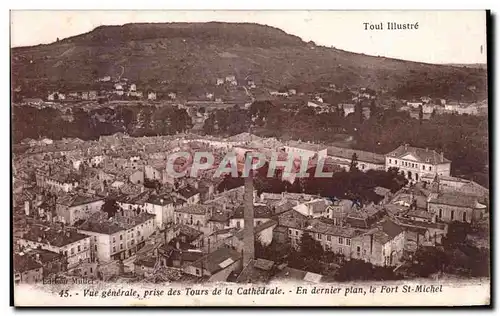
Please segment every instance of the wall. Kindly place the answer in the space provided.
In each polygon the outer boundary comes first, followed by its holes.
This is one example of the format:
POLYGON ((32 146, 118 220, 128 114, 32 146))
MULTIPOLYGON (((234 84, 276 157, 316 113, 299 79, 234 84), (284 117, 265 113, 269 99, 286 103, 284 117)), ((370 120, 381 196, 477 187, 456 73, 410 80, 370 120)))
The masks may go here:
POLYGON ((463 213, 466 216, 465 221, 470 223, 481 218, 480 213, 471 208, 467 207, 453 206, 433 203, 429 201, 428 206, 428 211, 436 216, 437 219, 445 222, 458 221, 463 222, 463 213), (442 210, 442 215, 443 216, 439 217, 439 211, 442 210), (452 210, 454 212, 453 220, 451 217, 452 210))

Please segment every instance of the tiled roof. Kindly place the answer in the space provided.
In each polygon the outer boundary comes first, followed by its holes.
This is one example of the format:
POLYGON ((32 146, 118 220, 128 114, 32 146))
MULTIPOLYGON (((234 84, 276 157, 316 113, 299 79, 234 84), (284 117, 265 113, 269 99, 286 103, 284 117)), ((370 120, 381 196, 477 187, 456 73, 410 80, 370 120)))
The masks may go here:
POLYGON ((21 273, 29 271, 36 269, 42 268, 42 264, 41 263, 36 261, 32 256, 26 255, 14 254, 13 263, 13 267, 16 272, 20 272, 21 273))
POLYGON ((37 225, 32 225, 23 236, 23 239, 31 241, 38 242, 45 244, 49 244, 56 247, 61 247, 78 241, 87 238, 88 236, 74 231, 66 230, 57 230, 53 228, 47 226, 37 225))
POLYGON ((430 163, 434 165, 439 164, 446 163, 450 163, 451 161, 442 156, 442 155, 434 150, 424 149, 405 145, 401 145, 391 152, 386 155, 389 157, 400 158, 406 155, 410 154, 416 157, 420 163, 430 163))
MULTIPOLYGON (((273 214, 272 209, 267 206, 268 205, 254 205, 253 209, 254 211, 254 218, 271 218, 273 214)), ((232 214, 232 218, 237 218, 239 219, 244 218, 244 206, 239 206, 235 211, 233 215, 232 214)))
POLYGON ((199 193, 199 191, 193 187, 189 186, 187 186, 180 189, 178 192, 180 195, 187 199, 193 196, 194 196, 199 193))
POLYGON ((120 231, 126 230, 130 229, 147 221, 155 217, 155 215, 144 212, 137 215, 133 217, 128 217, 122 216, 117 213, 115 217, 107 219, 105 213, 103 216, 102 212, 97 212, 92 214, 90 218, 78 227, 79 230, 85 231, 89 231, 108 235, 116 233, 120 231))
POLYGON ((477 202, 477 197, 472 196, 468 195, 458 192, 447 192, 439 194, 437 197, 432 197, 429 201, 429 203, 446 205, 462 207, 473 208, 480 208, 485 207, 477 202))
POLYGON ((192 205, 188 205, 181 208, 175 210, 175 212, 182 213, 195 214, 200 215, 204 215, 208 213, 208 207, 204 205, 196 204, 192 205))
POLYGON ((328 224, 318 219, 313 219, 309 224, 304 230, 315 233, 320 233, 328 235, 338 236, 350 238, 356 236, 356 230, 352 228, 336 226, 331 224, 328 224))
POLYGON ((294 228, 299 229, 303 229, 307 222, 307 216, 306 216, 295 210, 291 210, 289 211, 284 213, 279 216, 278 219, 279 225, 282 226, 294 228))
POLYGON ((359 162, 365 162, 377 164, 385 164, 385 157, 382 155, 365 151, 338 147, 332 146, 327 147, 327 152, 328 156, 341 158, 346 159, 352 159, 353 154, 356 153, 359 162))
POLYGON ((241 253, 227 246, 223 246, 215 251, 201 258, 191 265, 197 268, 202 268, 208 271, 213 274, 236 262, 241 259, 241 253))
POLYGON ((162 206, 173 204, 174 200, 170 194, 165 194, 161 195, 150 195, 146 202, 150 204, 162 206))

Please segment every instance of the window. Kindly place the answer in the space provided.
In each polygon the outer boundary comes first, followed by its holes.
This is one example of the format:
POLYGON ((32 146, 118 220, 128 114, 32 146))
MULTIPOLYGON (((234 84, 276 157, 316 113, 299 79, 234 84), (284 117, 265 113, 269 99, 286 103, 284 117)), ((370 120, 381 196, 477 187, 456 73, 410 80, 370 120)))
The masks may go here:
POLYGON ((350 243, 350 239, 346 238, 346 245, 350 246, 351 242, 350 243))
POLYGON ((319 232, 317 235, 317 239, 322 239, 322 236, 319 232))
POLYGON ((196 269, 196 273, 197 275, 201 275, 201 273, 200 269, 196 269))
POLYGON ((343 248, 339 248, 339 253, 342 254, 343 254, 343 248))
POLYGON ((123 235, 120 235, 120 240, 123 240, 123 235))
POLYGON ((298 235, 298 231, 295 231, 295 234, 298 235))
POLYGON ((120 250, 123 250, 123 244, 120 244, 120 250))
POLYGON ((75 251, 75 249, 73 248, 71 248, 71 255, 73 255, 75 251))
POLYGON ((113 235, 113 243, 117 242, 116 241, 116 239, 113 235))
POLYGON ((242 227, 241 226, 240 221, 238 221, 237 220, 236 225, 238 229, 242 227))
POLYGON ((452 222, 454 219, 454 212, 452 209, 450 217, 452 222))
POLYGON ((327 241, 331 241, 331 236, 329 235, 327 235, 327 241))
POLYGON ((339 244, 343 244, 343 237, 339 237, 339 244))
POLYGON ((97 245, 96 244, 94 248, 96 252, 98 249, 97 245))
POLYGON ((439 209, 439 217, 441 220, 442 216, 442 209, 439 209))
POLYGON ((76 251, 80 252, 81 251, 81 247, 79 244, 77 247, 78 250, 76 251))
POLYGON ((90 269, 90 273, 93 273, 93 270, 91 266, 90 269))
POLYGON ((398 161, 396 159, 395 162, 396 166, 398 163, 398 161))
POLYGON ((357 254, 360 255, 361 250, 360 246, 357 246, 356 251, 357 249, 357 254))
POLYGON ((116 247, 114 245, 112 249, 113 249, 113 252, 116 252, 116 247))
POLYGON ((365 165, 363 164, 361 164, 361 169, 365 169, 365 165))
POLYGON ((68 250, 64 251, 64 254, 67 258, 68 254, 68 251, 66 251, 68 250))
POLYGON ((132 239, 131 242, 132 247, 135 243, 135 240, 132 239))
POLYGON ((392 162, 390 158, 389 160, 389 164, 393 163, 392 162))
POLYGON ((428 168, 429 171, 432 171, 432 167, 430 165, 428 168))
POLYGON ((97 241, 97 237, 95 235, 94 237, 94 241, 96 242, 97 241))
POLYGON ((422 170, 425 170, 425 165, 422 165, 422 170))
POLYGON ((261 221, 257 221, 257 225, 260 225, 261 223, 261 221))
POLYGON ((288 229, 289 234, 291 235, 292 234, 292 230, 290 229, 288 229))

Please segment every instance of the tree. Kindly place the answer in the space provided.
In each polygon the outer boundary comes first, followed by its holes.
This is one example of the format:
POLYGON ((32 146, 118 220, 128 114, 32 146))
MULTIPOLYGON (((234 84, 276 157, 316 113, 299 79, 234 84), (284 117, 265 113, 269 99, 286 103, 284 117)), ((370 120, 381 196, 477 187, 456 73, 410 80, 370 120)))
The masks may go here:
POLYGON ((350 163, 350 167, 349 171, 352 172, 359 169, 357 167, 358 163, 358 158, 356 153, 353 153, 352 158, 350 163))
POLYGON ((375 116, 377 112, 377 107, 374 99, 372 99, 370 105, 370 117, 375 117, 375 116))
POLYGON ((323 248, 319 242, 312 237, 310 233, 306 232, 304 232, 301 237, 300 244, 300 254, 305 258, 313 259, 314 260, 318 260, 322 257, 324 252, 323 248))
POLYGON ((421 125, 423 121, 423 108, 422 104, 420 105, 419 106, 419 119, 421 125))
POLYGON ((102 211, 108 214, 108 218, 114 217, 119 208, 118 204, 117 204, 116 200, 112 199, 107 199, 102 206, 101 211, 102 211))

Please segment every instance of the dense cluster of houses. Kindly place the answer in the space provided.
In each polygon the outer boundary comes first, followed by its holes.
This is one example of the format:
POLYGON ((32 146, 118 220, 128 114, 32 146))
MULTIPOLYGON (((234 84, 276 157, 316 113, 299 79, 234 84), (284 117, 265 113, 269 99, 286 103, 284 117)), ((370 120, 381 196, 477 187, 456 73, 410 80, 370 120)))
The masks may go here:
MULTIPOLYGON (((169 153, 180 151, 211 151, 219 162, 229 150, 249 150, 262 152, 268 156, 278 149, 284 156, 306 154, 326 161, 338 170, 347 169, 355 152, 360 171, 398 168, 412 184, 395 193, 380 186, 374 190, 380 201, 366 206, 346 200, 294 193, 254 193, 250 202, 253 208, 253 236, 263 244, 279 243, 300 249, 302 234, 310 234, 324 249, 342 256, 346 260, 356 258, 381 266, 397 266, 403 262, 404 256, 422 246, 435 246, 447 232, 448 224, 453 221, 476 223, 488 216, 489 191, 474 182, 450 176, 450 160, 437 151, 402 145, 386 155, 295 141, 283 143, 277 140, 245 133, 224 139, 191 135, 134 138, 121 134, 101 137, 100 141, 63 140, 38 143, 25 153, 14 158, 15 282, 39 282, 42 278, 79 276, 108 280, 120 278, 143 278, 171 281, 191 279, 196 281, 247 280, 252 273, 286 275, 285 270, 306 279, 313 276, 282 265, 277 269, 272 261, 254 258, 249 262, 243 260, 249 247, 245 236, 246 210, 244 186, 228 190, 217 190, 221 179, 213 178, 214 170, 208 168, 196 178, 177 178, 170 175, 165 165, 169 153)), ((186 161, 180 161, 176 167, 186 168, 186 161)))

